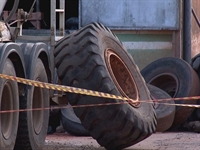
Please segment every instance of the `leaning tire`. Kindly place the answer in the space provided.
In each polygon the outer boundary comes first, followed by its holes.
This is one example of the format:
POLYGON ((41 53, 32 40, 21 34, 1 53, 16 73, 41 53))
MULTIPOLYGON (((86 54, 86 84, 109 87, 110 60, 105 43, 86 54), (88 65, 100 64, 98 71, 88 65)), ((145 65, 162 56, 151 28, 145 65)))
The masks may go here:
MULTIPOLYGON (((18 126, 19 116, 19 112, 15 110, 18 110, 19 110, 19 102, 18 87, 17 82, 12 81, 7 79, 0 78, 0 102, 1 108, 0 110, 3 111, 9 110, 12 111, 14 110, 17 112, 0 113, 0 149, 2 150, 13 149, 15 144, 18 126)), ((5 74, 12 76, 16 76, 16 73, 13 64, 10 59, 7 58, 5 62, 6 63, 1 63, 1 67, 0 68, 3 68, 2 72, 0 73, 5 74)))
MULTIPOLYGON (((198 76, 191 66, 183 60, 178 58, 169 57, 165 57, 157 60, 151 63, 144 68, 141 72, 146 82, 160 88, 165 91, 172 97, 177 98, 194 96, 198 96, 200 93, 200 88, 198 76)), ((193 112, 194 108, 186 107, 188 108, 177 106, 176 108, 176 112, 174 121, 171 128, 176 127, 185 121, 190 115, 193 112)), ((182 100, 178 101, 175 101, 175 103, 182 104, 196 104, 197 100, 182 100)))
MULTIPOLYGON (((38 150, 42 149, 44 144, 47 132, 48 126, 49 111, 47 110, 31 110, 33 111, 22 112, 20 113, 20 117, 18 133, 16 146, 15 147, 16 150, 20 149, 33 150, 38 150)), ((49 93, 48 89, 41 88, 32 86, 28 86, 26 90, 26 95, 20 99, 20 108, 23 109, 49 108, 49 93)), ((32 73, 34 73, 32 80, 35 80, 43 82, 48 82, 46 71, 41 59, 38 58, 36 62, 35 66, 32 71, 32 73)))
POLYGON ((157 118, 157 123, 156 132, 163 132, 169 129, 171 126, 174 120, 175 115, 175 111, 176 109, 174 104, 176 103, 172 100, 163 100, 166 99, 170 99, 171 97, 171 96, 161 89, 149 84, 147 84, 147 86, 151 94, 153 100, 157 100, 162 99, 162 101, 158 102, 160 101, 155 102, 157 101, 153 102, 155 103, 155 110, 157 118), (168 104, 170 105, 167 105, 168 104))
POLYGON ((99 144, 107 149, 121 149, 134 144, 146 138, 154 132, 156 127, 156 119, 154 109, 152 105, 147 103, 140 103, 140 100, 150 100, 150 94, 138 69, 134 62, 120 42, 112 32, 101 24, 94 23, 88 25, 58 42, 55 48, 55 63, 58 70, 58 76, 63 84, 65 85, 98 91, 116 95, 120 95, 132 98, 138 101, 137 103, 129 102, 122 105, 116 105, 116 103, 121 103, 122 101, 115 99, 109 99, 75 94, 67 93, 67 97, 71 105, 86 105, 85 107, 75 108, 74 111, 81 121, 83 125, 93 138, 96 139, 99 144), (114 103, 110 105, 87 107, 87 105, 92 105, 105 104, 108 103, 114 103))
POLYGON ((65 131, 72 135, 81 136, 89 136, 89 132, 85 129, 81 123, 80 119, 76 116, 72 107, 69 103, 67 106, 67 108, 62 108, 61 111, 61 120, 63 127, 65 131))

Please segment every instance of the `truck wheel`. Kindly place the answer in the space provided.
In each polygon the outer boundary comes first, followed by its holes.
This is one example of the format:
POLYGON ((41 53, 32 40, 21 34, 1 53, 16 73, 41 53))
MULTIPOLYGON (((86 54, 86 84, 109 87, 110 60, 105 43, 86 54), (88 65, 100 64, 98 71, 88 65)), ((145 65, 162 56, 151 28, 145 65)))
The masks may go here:
MULTIPOLYGON (((171 97, 178 98, 183 97, 198 96, 200 93, 200 89, 199 80, 197 74, 190 65, 185 62, 184 60, 177 58, 170 57, 166 57, 157 60, 151 63, 144 68, 141 72, 146 82, 160 88, 168 93, 171 97)), ((176 106, 176 112, 174 121, 172 125, 172 127, 176 127, 182 123, 190 116, 194 109, 189 107, 188 108, 176 106)), ((196 104, 196 100, 182 100, 178 101, 175 101, 175 103, 184 104, 196 104)))
POLYGON ((89 132, 85 129, 81 123, 80 119, 76 116, 73 109, 69 103, 66 108, 61 109, 61 120, 63 127, 65 131, 72 135, 81 136, 89 136, 89 132))
MULTIPOLYGON (((8 112, 6 113, 1 113, 0 116, 0 149, 4 150, 5 149, 13 149, 15 144, 17 132, 19 117, 19 112, 8 112)), ((17 82, 16 82, 9 80, 0 78, 0 102, 1 106, 0 110, 2 111, 11 110, 19 110, 19 102, 18 87, 17 82)), ((8 74, 6 75, 16 76, 15 70, 13 64, 10 59, 7 58, 4 64, 2 74, 8 74)))
MULTIPOLYGON (((41 150, 43 147, 45 140, 47 132, 48 126, 49 111, 47 110, 31 110, 33 111, 21 112, 20 113, 20 118, 18 132, 17 141, 15 149, 18 150, 18 149, 33 150, 41 150)), ((27 86, 26 93, 24 97, 20 99, 20 108, 29 109, 44 108, 48 108, 49 106, 49 93, 48 89, 38 88, 40 87, 27 86)), ((46 71, 41 59, 38 58, 36 62, 35 68, 33 68, 34 77, 33 80, 35 80, 43 82, 48 82, 46 71)))
MULTIPOLYGON (((175 114, 175 110, 176 110, 175 106, 171 105, 161 104, 164 103, 174 104, 176 103, 172 100, 168 101, 163 101, 159 103, 160 102, 155 102, 155 109, 157 117, 157 123, 156 132, 163 132, 169 129, 171 126, 174 120, 175 114)), ((161 89, 149 84, 147 84, 147 86, 151 94, 153 100, 166 99, 170 99, 171 97, 171 96, 161 89)))
POLYGON ((140 73, 138 68, 123 46, 122 44, 112 32, 101 24, 95 23, 86 26, 58 42, 55 48, 55 63, 58 70, 58 76, 63 84, 65 85, 87 89, 128 97, 130 97, 138 102, 127 101, 123 104, 119 105, 119 103, 124 102, 117 99, 110 99, 67 93, 67 98, 71 105, 85 105, 85 107, 75 108, 74 111, 81 121, 86 130, 88 130, 90 134, 99 144, 107 149, 121 149, 132 145, 150 136, 156 130, 156 118, 154 109, 152 104, 146 103, 141 103, 140 100, 150 100, 150 94, 140 73), (108 103, 114 103, 110 105, 87 107, 87 105, 92 105, 105 104, 108 103))

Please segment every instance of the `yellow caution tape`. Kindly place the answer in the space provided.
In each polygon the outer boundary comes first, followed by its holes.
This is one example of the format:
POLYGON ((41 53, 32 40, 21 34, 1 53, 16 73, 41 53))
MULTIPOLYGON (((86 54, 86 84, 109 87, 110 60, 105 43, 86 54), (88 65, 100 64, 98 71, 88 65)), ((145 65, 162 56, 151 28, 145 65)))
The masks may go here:
MULTIPOLYGON (((0 78, 2 78, 18 82, 19 83, 20 83, 37 87, 54 90, 60 91, 73 93, 85 95, 98 97, 105 98, 113 99, 124 100, 124 102, 109 103, 99 104, 95 104, 79 106, 72 106, 75 107, 80 107, 93 106, 112 105, 117 104, 134 103, 138 103, 138 101, 133 99, 124 97, 101 92, 90 90, 79 88, 72 87, 68 86, 54 84, 37 81, 23 78, 12 76, 7 75, 3 74, 0 74, 0 78)), ((193 96, 191 97, 173 98, 166 99, 152 100, 140 100, 139 102, 143 102, 150 103, 159 102, 160 104, 171 105, 187 107, 191 107, 200 108, 200 105, 186 104, 175 104, 165 103, 166 101, 175 100, 173 101, 182 100, 196 100, 200 99, 200 96, 193 96), (165 102, 163 103, 160 102, 165 102)), ((44 109, 50 109, 48 108, 36 108, 37 110, 44 109)), ((33 110, 32 108, 31 110, 33 110)))
POLYGON ((128 100, 134 102, 138 102, 137 100, 133 100, 133 99, 120 96, 110 94, 96 91, 73 87, 60 85, 48 83, 38 81, 27 79, 22 78, 13 76, 6 75, 4 74, 0 74, 0 78, 2 78, 18 82, 18 83, 22 83, 24 84, 33 86, 42 88, 54 90, 73 93, 79 94, 92 96, 99 97, 107 98, 111 99, 128 100))

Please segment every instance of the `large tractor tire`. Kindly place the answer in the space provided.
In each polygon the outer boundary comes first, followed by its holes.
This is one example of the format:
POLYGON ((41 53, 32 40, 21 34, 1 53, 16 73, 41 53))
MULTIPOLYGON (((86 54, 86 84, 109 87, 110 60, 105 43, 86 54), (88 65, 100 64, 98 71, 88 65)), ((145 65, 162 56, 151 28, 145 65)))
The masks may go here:
MULTIPOLYGON (((200 94, 200 87, 198 75, 188 63, 181 59, 172 57, 166 57, 157 60, 151 63, 144 68, 141 72, 146 82, 160 88, 168 93, 171 97, 176 98, 195 96, 199 96, 200 94)), ((190 116, 194 109, 195 108, 189 107, 183 107, 177 106, 176 109, 175 118, 171 128, 174 129, 183 123, 190 116)), ((186 100, 182 99, 184 100, 175 101, 175 103, 180 104, 195 104, 198 102, 195 100, 186 100)))
POLYGON ((161 89, 155 86, 148 84, 147 85, 147 86, 151 94, 153 100, 155 100, 154 105, 155 103, 155 110, 157 118, 157 123, 156 132, 163 132, 169 129, 171 126, 174 120, 175 115, 175 111, 176 109, 174 104, 176 103, 172 100, 163 100, 166 99, 171 99, 171 96, 167 93, 161 89), (158 101, 161 100, 163 101, 158 101))
MULTIPOLYGON (((13 149, 15 144, 18 126, 19 116, 19 112, 17 111, 15 112, 11 112, 1 113, 0 116, 0 149, 3 150, 11 150, 13 149)), ((7 79, 0 78, 0 110, 3 111, 8 111, 19 110, 19 97, 18 86, 17 82, 12 81, 7 79)), ((8 57, 3 64, 2 62, 0 65, 0 68, 2 68, 1 72, 2 74, 6 74, 12 76, 16 76, 16 74, 13 63, 11 61, 8 57)))
POLYGON ((65 131, 72 135, 79 136, 89 136, 89 132, 85 129, 81 123, 80 119, 76 116, 72 107, 69 103, 67 106, 67 108, 62 108, 61 111, 61 119, 62 125, 65 131))
MULTIPOLYGON (((47 132, 48 126, 49 111, 47 110, 31 110, 33 111, 21 112, 20 115, 19 127, 18 131, 17 142, 15 148, 16 150, 20 149, 21 150, 41 150, 43 147, 45 140, 47 132)), ((26 95, 20 99, 20 108, 24 109, 28 109, 47 108, 49 107, 49 93, 48 89, 45 89, 37 87, 31 86, 27 86, 26 93, 26 95)), ((43 82, 48 82, 47 74, 46 73, 45 68, 41 59, 37 58, 36 63, 34 68, 30 68, 32 69, 33 76, 30 79, 43 82)))
POLYGON ((71 93, 67 93, 67 98, 72 106, 86 105, 84 107, 73 108, 80 120, 82 124, 94 139, 96 139, 99 144, 107 149, 122 149, 137 143, 151 135, 156 129, 156 115, 152 104, 141 102, 139 101, 151 100, 149 91, 135 63, 116 36, 106 27, 98 23, 94 23, 88 25, 66 37, 58 42, 55 48, 55 64, 57 68, 58 75, 63 85, 87 89, 131 98, 137 101, 123 101, 116 99, 111 99, 75 94, 71 93), (96 106, 99 104, 106 104, 102 106, 96 106), (105 105, 108 103, 114 103, 111 105, 105 105), (87 105, 95 105, 92 107, 88 107, 87 105), (125 104, 118 104, 123 102, 125 104))

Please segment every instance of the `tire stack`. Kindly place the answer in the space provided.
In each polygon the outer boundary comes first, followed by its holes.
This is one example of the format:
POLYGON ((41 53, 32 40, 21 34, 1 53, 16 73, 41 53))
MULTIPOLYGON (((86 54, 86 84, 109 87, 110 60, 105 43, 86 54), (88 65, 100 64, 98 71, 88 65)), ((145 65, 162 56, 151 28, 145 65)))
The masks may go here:
MULTIPOLYGON (((176 100, 175 103, 178 104, 192 104, 197 104, 198 100, 190 98, 185 99, 185 97, 192 97, 199 96, 200 94, 200 89, 199 78, 197 73, 193 68, 193 67, 183 60, 178 58, 170 57, 166 57, 157 60, 151 63, 144 68, 141 72, 146 82, 155 86, 163 90, 169 94, 172 98, 184 98, 181 100, 176 100)), ((194 107, 186 107, 176 106, 175 110, 175 114, 173 122, 169 130, 173 131, 176 130, 185 130, 188 123, 188 122, 193 115, 194 107)), ((169 120, 165 120, 163 123, 168 121, 169 120)))
POLYGON ((197 96, 200 92, 199 79, 197 74, 192 67, 182 60, 177 58, 164 58, 156 61, 149 65, 140 72, 133 59, 116 36, 106 27, 99 23, 92 23, 76 31, 57 42, 54 53, 56 70, 61 84, 69 86, 91 90, 129 98, 137 101, 122 101, 114 98, 110 99, 100 97, 96 97, 71 93, 66 93, 66 98, 68 99, 70 108, 63 108, 61 111, 61 121, 66 131, 72 135, 85 136, 92 136, 99 144, 107 149, 122 149, 137 143, 148 137, 155 132, 163 132, 171 128, 175 128, 185 121, 190 116, 194 109, 192 108, 175 107, 174 103, 183 104, 189 103, 196 104, 197 100, 189 100, 173 101, 168 99, 180 97, 197 96), (167 99, 169 100, 159 102, 158 99, 167 99), (76 107, 81 105, 86 107, 76 107))

